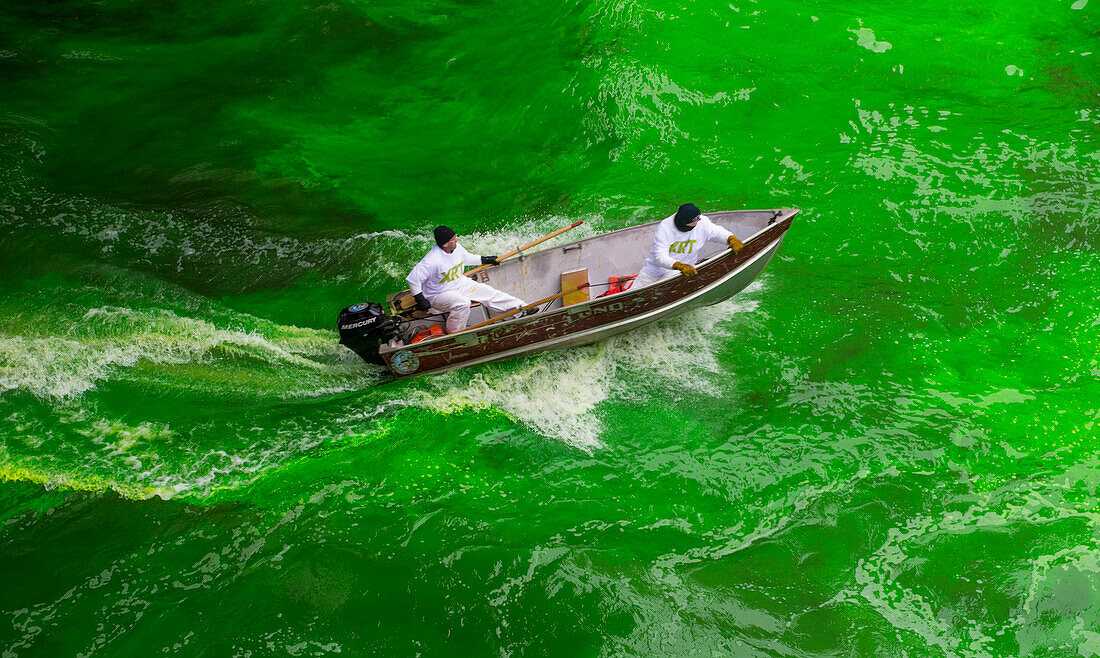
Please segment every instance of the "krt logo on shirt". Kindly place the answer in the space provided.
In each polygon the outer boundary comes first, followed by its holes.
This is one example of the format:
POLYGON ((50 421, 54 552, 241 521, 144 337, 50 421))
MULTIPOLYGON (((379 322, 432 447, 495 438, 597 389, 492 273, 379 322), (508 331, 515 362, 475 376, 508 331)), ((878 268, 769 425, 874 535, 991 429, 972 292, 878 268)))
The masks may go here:
POLYGON ((440 285, 448 282, 457 280, 461 273, 463 265, 461 263, 444 272, 440 280, 440 285))
POLYGON ((696 240, 684 240, 686 241, 675 242, 670 245, 669 253, 681 254, 688 253, 688 254, 693 253, 694 247, 696 240))

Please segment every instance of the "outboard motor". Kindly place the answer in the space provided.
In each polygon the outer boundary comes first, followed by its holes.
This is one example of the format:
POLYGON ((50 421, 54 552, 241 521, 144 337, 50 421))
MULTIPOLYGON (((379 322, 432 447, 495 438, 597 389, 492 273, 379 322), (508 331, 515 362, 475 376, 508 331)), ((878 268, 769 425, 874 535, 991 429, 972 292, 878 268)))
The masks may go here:
POLYGON ((378 351, 381 344, 397 336, 398 326, 396 319, 386 315, 382 306, 375 303, 359 303, 343 309, 338 317, 339 342, 355 352, 367 362, 384 365, 378 351))

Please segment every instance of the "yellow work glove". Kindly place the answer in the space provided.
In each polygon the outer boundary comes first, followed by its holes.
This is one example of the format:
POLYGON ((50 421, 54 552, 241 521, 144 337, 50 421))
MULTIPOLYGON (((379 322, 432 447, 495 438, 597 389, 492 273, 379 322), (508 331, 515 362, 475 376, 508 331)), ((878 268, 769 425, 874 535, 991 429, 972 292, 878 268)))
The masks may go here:
POLYGON ((744 248, 744 244, 734 235, 730 235, 727 241, 729 248, 736 254, 742 249, 744 248))
POLYGON ((673 265, 673 268, 681 272, 686 276, 689 277, 697 274, 697 270, 691 265, 676 261, 673 265))

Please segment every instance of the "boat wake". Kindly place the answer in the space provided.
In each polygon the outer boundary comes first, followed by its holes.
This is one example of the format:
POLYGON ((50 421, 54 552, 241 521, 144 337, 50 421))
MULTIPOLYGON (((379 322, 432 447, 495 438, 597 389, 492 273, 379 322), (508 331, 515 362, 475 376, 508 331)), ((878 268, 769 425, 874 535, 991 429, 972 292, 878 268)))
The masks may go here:
MULTIPOLYGON (((0 453, 0 479, 35 483, 46 489, 112 490, 128 498, 209 497, 212 493, 246 486, 299 458, 366 439, 412 408, 437 413, 491 408, 545 438, 588 453, 601 448, 606 428, 601 410, 614 401, 645 404, 648 400, 691 393, 718 397, 728 390, 717 357, 739 324, 733 319, 756 309, 762 284, 754 283, 737 298, 593 345, 410 380, 395 386, 377 386, 391 380, 381 368, 370 367, 337 343, 335 331, 282 324, 229 307, 187 287, 115 265, 83 266, 66 279, 43 278, 5 296, 5 304, 22 310, 9 318, 0 334, 0 411, 16 431, 0 453)), ((504 252, 574 218, 551 217, 523 222, 508 230, 466 234, 470 247, 485 253, 504 252)), ((371 260, 402 242, 413 258, 417 250, 403 233, 382 230, 329 245, 338 262, 371 260)), ((382 273, 371 274, 366 291, 383 285, 376 277, 396 277, 406 269, 401 255, 382 273)), ((592 215, 570 238, 617 228, 592 215)))
POLYGON ((759 279, 743 291, 739 297, 631 332, 593 345, 538 355, 516 362, 485 365, 475 369, 453 371, 419 380, 425 384, 415 392, 415 402, 422 407, 445 413, 465 409, 498 409, 537 433, 582 450, 592 451, 602 447, 601 436, 604 430, 599 406, 610 398, 643 404, 654 395, 691 393, 719 397, 729 388, 716 357, 739 327, 736 317, 756 310, 760 303, 759 294, 767 284, 759 279))

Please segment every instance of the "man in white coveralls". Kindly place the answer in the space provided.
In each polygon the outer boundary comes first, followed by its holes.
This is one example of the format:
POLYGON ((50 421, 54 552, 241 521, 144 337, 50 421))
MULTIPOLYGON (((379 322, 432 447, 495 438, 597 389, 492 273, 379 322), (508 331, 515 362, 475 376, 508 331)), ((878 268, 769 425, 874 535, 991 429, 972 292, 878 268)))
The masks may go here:
POLYGON ((736 254, 744 247, 743 243, 729 231, 714 224, 691 202, 680 206, 676 214, 665 219, 659 223, 653 240, 652 247, 643 264, 640 272, 629 289, 634 290, 674 276, 680 272, 689 277, 698 274, 694 266, 697 261, 703 245, 709 241, 725 242, 736 254))
POLYGON ((446 333, 454 333, 466 328, 472 301, 479 302, 495 313, 500 313, 527 305, 523 301, 463 275, 464 267, 485 264, 497 265, 496 256, 480 256, 472 254, 458 244, 456 232, 445 226, 438 226, 434 232, 436 246, 432 248, 412 270, 406 280, 420 310, 435 309, 449 314, 446 321, 446 333))

